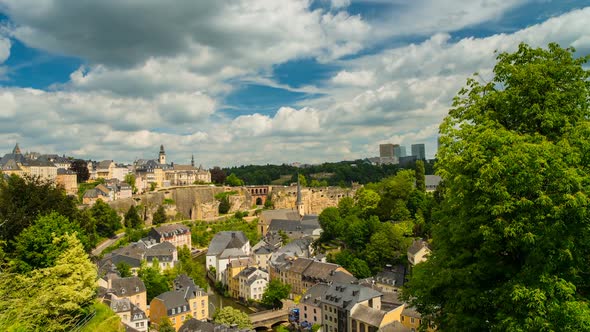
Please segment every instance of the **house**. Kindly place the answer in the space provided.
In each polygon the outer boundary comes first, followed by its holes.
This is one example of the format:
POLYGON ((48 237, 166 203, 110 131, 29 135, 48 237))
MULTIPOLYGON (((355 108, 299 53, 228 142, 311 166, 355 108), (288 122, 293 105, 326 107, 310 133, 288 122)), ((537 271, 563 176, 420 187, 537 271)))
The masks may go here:
POLYGON ((96 167, 96 178, 99 179, 101 178, 106 179, 111 179, 113 176, 113 169, 115 168, 115 164, 113 160, 104 160, 100 162, 99 162, 96 167))
POLYGON ((408 248, 407 253, 408 260, 412 266, 414 266, 419 263, 426 261, 428 255, 430 254, 431 250, 428 243, 424 240, 420 239, 418 240, 414 240, 411 246, 408 248))
POLYGON ((113 200, 113 194, 110 189, 100 183, 99 185, 92 189, 89 189, 84 193, 83 198, 83 204, 92 205, 96 203, 99 199, 106 202, 113 200))
POLYGON ((235 278, 238 279, 239 289, 238 294, 238 298, 243 301, 251 299, 255 300, 260 301, 267 286, 269 281, 269 275, 267 271, 258 267, 247 267, 240 272, 235 278))
POLYGON ((319 283, 341 282, 346 283, 350 283, 358 280, 352 274, 342 267, 336 264, 330 263, 326 263, 307 258, 299 258, 289 260, 283 264, 271 266, 271 280, 278 279, 282 282, 291 285, 291 290, 290 299, 298 295, 303 295, 306 290, 319 283))
MULTIPOLYGON (((411 331, 418 331, 422 322, 422 318, 420 313, 413 307, 406 306, 403 310, 401 314, 400 320, 403 325, 411 329, 411 331)), ((428 326, 426 330, 429 332, 436 331, 436 328, 433 326, 428 326)))
POLYGON ((77 174, 73 171, 66 169, 60 168, 57 170, 56 183, 57 185, 62 187, 65 191, 67 195, 76 195, 78 191, 77 174))
POLYGON ((105 255, 103 259, 99 261, 99 272, 104 271, 111 271, 113 267, 120 263, 125 263, 129 265, 133 274, 136 275, 141 265, 141 261, 145 261, 147 266, 153 266, 154 262, 158 262, 159 267, 165 269, 174 267, 178 260, 178 256, 177 249, 170 242, 157 243, 155 240, 145 239, 117 249, 105 255))
POLYGON ((170 224, 150 229, 148 236, 154 239, 159 243, 165 242, 169 242, 173 244, 176 248, 180 248, 186 245, 190 250, 192 246, 191 237, 191 233, 190 228, 182 224, 170 224))
POLYGON ((186 320, 178 330, 178 332, 248 332, 251 330, 245 329, 240 329, 234 326, 232 327, 211 322, 197 320, 193 318, 186 320))
POLYGON ((28 174, 34 177, 39 177, 40 179, 54 182, 57 177, 57 167, 53 163, 46 161, 34 160, 30 160, 23 163, 20 167, 25 171, 23 172, 28 174))
POLYGON ((378 273, 373 277, 367 278, 360 281, 362 285, 363 284, 369 286, 373 285, 377 287, 381 292, 397 292, 404 284, 406 280, 407 276, 407 270, 405 266, 401 264, 393 265, 387 264, 383 270, 378 273))
POLYGON ((267 229, 267 234, 272 233, 278 234, 279 232, 283 232, 291 239, 297 239, 305 237, 310 237, 317 239, 321 234, 322 230, 317 215, 306 215, 302 217, 297 216, 297 219, 273 219, 271 220, 267 229))
POLYGON ((321 298, 326 292, 329 288, 329 285, 325 283, 320 283, 315 285, 308 289, 302 297, 297 307, 300 309, 300 322, 307 322, 312 325, 316 324, 321 325, 322 323, 322 313, 321 298))
POLYGON ((388 310, 382 310, 385 308, 378 309, 358 302, 350 311, 350 331, 375 331, 395 322, 399 322, 404 305, 401 305, 395 308, 388 310))
POLYGON ((252 250, 254 257, 255 260, 258 266, 263 269, 268 269, 269 264, 268 264, 274 251, 276 250, 275 248, 267 244, 266 244, 262 241, 261 240, 258 244, 263 243, 263 245, 253 247, 252 250))
POLYGON ((225 279, 221 281, 223 284, 228 286, 228 290, 231 297, 235 298, 239 297, 240 286, 238 276, 241 271, 247 268, 252 267, 257 267, 256 263, 252 257, 248 257, 244 258, 241 258, 229 261, 227 265, 226 270, 224 275, 225 279))
POLYGON ((198 319, 206 319, 208 316, 208 295, 204 290, 195 285, 190 278, 180 275, 174 282, 175 289, 161 294, 152 299, 150 306, 150 322, 158 327, 164 317, 168 317, 176 330, 179 330, 185 321, 189 319, 189 315, 198 319))
POLYGON ((106 299, 110 294, 115 295, 117 299, 125 299, 144 312, 147 312, 147 294, 144 282, 139 278, 135 276, 122 278, 116 273, 108 273, 98 280, 99 290, 99 294, 104 294, 106 299))
POLYGON ((130 330, 142 332, 147 332, 149 323, 148 318, 145 312, 135 305, 127 298, 120 298, 113 294, 109 294, 104 301, 120 318, 122 323, 127 327, 126 330, 130 330))
MULTIPOLYGON (((354 311, 363 310, 363 312, 367 312, 371 310, 371 314, 375 312, 373 309, 380 311, 382 294, 370 288, 355 284, 340 283, 334 282, 328 288, 321 298, 320 303, 323 315, 322 326, 324 332, 348 332, 359 331, 358 329, 353 330, 352 320, 351 316, 354 311), (363 308, 359 309, 358 304, 371 309, 368 309, 363 308)), ((359 318, 360 314, 356 314, 355 317, 359 318)), ((355 324, 355 328, 359 327, 355 324)))
POLYGON ((209 271, 214 271, 216 281, 227 282, 227 279, 225 275, 226 268, 230 261, 239 259, 250 258, 250 242, 242 231, 224 231, 216 233, 211 241, 206 256, 206 266, 209 271))

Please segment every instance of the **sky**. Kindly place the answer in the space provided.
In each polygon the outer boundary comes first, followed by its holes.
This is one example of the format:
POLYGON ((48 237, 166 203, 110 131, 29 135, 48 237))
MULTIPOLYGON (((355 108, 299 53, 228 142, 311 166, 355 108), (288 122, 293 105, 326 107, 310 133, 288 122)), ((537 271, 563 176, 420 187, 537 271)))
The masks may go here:
POLYGON ((578 56, 590 54, 590 5, 587 0, 411 0, 175 0, 112 0, 90 1, 50 0, 0 0, 0 155, 10 152, 17 141, 24 151, 64 154, 86 159, 131 162, 137 158, 156 158, 162 143, 170 161, 186 165, 194 154, 196 163, 207 167, 255 164, 308 163, 359 159, 378 155, 379 143, 410 144, 425 143, 427 158, 435 157, 438 126, 451 107, 452 99, 475 71, 479 80, 490 81, 496 52, 513 52, 522 41, 538 48, 555 41, 563 47, 575 46, 578 56))

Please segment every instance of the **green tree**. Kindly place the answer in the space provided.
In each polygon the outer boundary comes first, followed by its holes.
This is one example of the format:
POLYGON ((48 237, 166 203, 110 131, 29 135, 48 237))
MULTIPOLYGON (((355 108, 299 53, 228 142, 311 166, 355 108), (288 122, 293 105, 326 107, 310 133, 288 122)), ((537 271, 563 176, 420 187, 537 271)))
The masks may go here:
POLYGON ((150 302, 155 297, 165 292, 170 290, 170 286, 168 281, 166 277, 160 272, 159 263, 157 259, 152 260, 152 266, 150 267, 143 263, 138 272, 138 276, 144 283, 146 287, 147 297, 147 301, 150 302))
POLYGON ((68 331, 85 312, 85 309, 91 305, 95 296, 95 284, 97 275, 94 264, 90 261, 81 244, 75 235, 66 235, 54 238, 56 243, 64 243, 64 250, 56 260, 54 266, 33 270, 30 274, 24 275, 18 274, 0 273, 0 327, 1 331, 68 331))
POLYGON ((217 166, 214 166, 210 171, 211 175, 211 179, 213 183, 219 184, 223 184, 225 182, 226 178, 227 177, 225 172, 217 166))
POLYGON ((12 240, 26 228, 30 226, 39 215, 46 215, 52 212, 56 212, 71 220, 75 220, 78 213, 75 202, 72 198, 67 196, 64 190, 55 186, 53 182, 49 181, 44 181, 37 177, 20 177, 16 175, 12 175, 6 178, 0 176, 0 239, 7 240, 10 248, 11 245, 10 240, 12 240))
POLYGON ((590 155, 590 73, 582 68, 589 57, 574 59, 574 51, 551 43, 548 49, 537 49, 521 44, 516 52, 499 54, 493 78, 488 84, 470 78, 454 101, 453 107, 441 125, 437 169, 445 184, 438 221, 433 228, 433 253, 427 261, 416 266, 404 297, 421 312, 426 320, 433 320, 440 330, 505 331, 590 331, 590 309, 588 305, 590 262, 590 231, 588 213, 590 205, 588 194, 590 155))
POLYGON ((15 250, 14 252, 15 264, 18 271, 27 272, 34 269, 50 267, 54 265, 56 260, 63 254, 64 250, 68 248, 69 243, 64 240, 60 242, 54 239, 59 238, 66 234, 75 235, 85 247, 87 251, 91 249, 87 238, 79 226, 69 220, 69 219, 54 212, 49 215, 40 217, 29 227, 22 232, 15 238, 14 243, 15 250))
POLYGON ((358 206, 363 216, 367 216, 372 214, 377 209, 379 202, 381 198, 379 194, 373 190, 364 188, 361 188, 356 191, 355 196, 356 206, 358 206))
POLYGON ((220 198, 220 202, 218 207, 218 211, 220 214, 224 214, 228 213, 231 207, 231 205, 229 199, 229 195, 225 195, 220 198))
POLYGON ((415 167, 416 185, 416 189, 417 189, 422 192, 426 192, 425 174, 424 161, 422 160, 417 160, 416 163, 415 167))
POLYGON ((270 308, 282 308, 283 306, 282 300, 287 298, 291 290, 291 285, 285 284, 278 279, 274 279, 269 282, 263 294, 261 302, 264 305, 270 308))
POLYGON ((158 332, 176 332, 176 330, 172 324, 170 320, 166 315, 165 317, 163 317, 158 328, 158 332))
POLYGON ((120 262, 116 264, 116 266, 117 270, 122 278, 129 277, 130 277, 133 275, 131 271, 131 267, 128 263, 124 262, 120 262))
POLYGON ((135 229, 140 228, 144 225, 140 217, 136 207, 133 205, 131 205, 128 210, 124 217, 125 226, 128 228, 133 228, 135 229))
POLYGON ((150 185, 150 191, 156 191, 154 190, 158 187, 157 183, 153 182, 151 182, 150 185))
POLYGON ((137 193, 136 181, 136 177, 135 174, 131 173, 127 174, 126 174, 124 178, 124 182, 131 186, 132 190, 133 193, 137 193))
POLYGON ((323 231, 320 236, 322 241, 326 242, 335 239, 339 237, 343 234, 343 228, 344 224, 341 217, 338 209, 334 207, 328 207, 321 212, 318 218, 321 227, 323 231))
POLYGON ((105 203, 99 198, 94 205, 90 208, 90 212, 92 216, 96 222, 96 229, 98 234, 104 237, 110 237, 114 236, 116 231, 122 227, 121 223, 121 219, 115 210, 105 203))
POLYGON ((158 225, 166 222, 167 220, 167 218, 164 207, 161 204, 153 215, 153 221, 152 219, 153 224, 158 225))
POLYGON ((230 325, 236 324, 238 328, 243 329, 252 329, 253 327, 252 323, 249 317, 246 313, 232 307, 226 306, 221 309, 217 310, 213 316, 214 321, 219 324, 230 325))
POLYGON ((86 182, 89 179, 90 175, 88 168, 88 164, 85 160, 79 159, 75 159, 70 165, 70 170, 76 173, 77 177, 77 182, 80 183, 86 182))
POLYGON ((231 173, 225 180, 225 184, 229 186, 243 186, 244 184, 244 182, 240 179, 237 177, 235 173, 231 173))
POLYGON ((308 185, 307 179, 306 179, 305 175, 301 174, 298 174, 298 178, 300 186, 303 187, 307 187, 308 185))

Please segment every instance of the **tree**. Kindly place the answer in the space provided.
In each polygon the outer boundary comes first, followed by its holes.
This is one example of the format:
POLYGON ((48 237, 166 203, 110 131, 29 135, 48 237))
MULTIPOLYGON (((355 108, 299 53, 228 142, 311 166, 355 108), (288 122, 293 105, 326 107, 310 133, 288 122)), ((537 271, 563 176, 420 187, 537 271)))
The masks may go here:
POLYGON ((70 170, 76 173, 77 177, 77 182, 80 183, 86 182, 89 179, 90 175, 88 168, 88 163, 85 161, 81 159, 75 159, 70 165, 70 170))
POLYGON ((161 294, 170 290, 170 286, 166 277, 160 273, 159 264, 158 260, 154 259, 152 262, 152 266, 148 267, 144 262, 138 272, 138 276, 144 283, 146 287, 147 297, 147 302, 151 302, 152 299, 160 294, 161 294))
POLYGON ((167 316, 164 316, 161 320, 160 324, 158 328, 158 332, 176 332, 176 330, 172 324, 170 320, 167 316))
POLYGON ((124 262, 120 262, 116 264, 116 266, 117 270, 122 278, 130 277, 133 275, 131 271, 131 267, 128 263, 124 262))
POLYGON ((90 208, 90 212, 92 216, 96 222, 96 229, 99 235, 106 237, 111 237, 115 235, 115 232, 121 228, 121 219, 115 210, 105 203, 99 198, 94 205, 90 208))
POLYGON ((153 219, 152 220, 153 224, 158 225, 166 222, 167 220, 167 218, 164 207, 161 204, 153 215, 153 219))
POLYGON ((213 319, 216 323, 230 326, 231 325, 236 324, 239 329, 252 329, 253 327, 252 323, 249 317, 246 313, 232 307, 226 306, 221 309, 217 310, 213 316, 213 319))
POLYGON ((150 191, 153 191, 151 192, 155 191, 155 190, 158 186, 156 182, 151 182, 150 185, 150 191))
POLYGON ((245 183, 234 174, 236 173, 231 173, 225 180, 226 185, 231 186, 243 186, 244 184, 245 183))
POLYGON ((216 166, 212 169, 210 170, 211 176, 211 181, 214 183, 219 184, 223 184, 225 181, 227 176, 226 175, 226 174, 220 167, 216 166))
POLYGON ((69 219, 55 212, 45 216, 41 216, 29 227, 19 234, 14 240, 15 246, 14 257, 17 270, 21 272, 28 272, 34 269, 50 267, 54 265, 56 260, 60 257, 69 244, 68 242, 55 241, 55 237, 59 238, 66 234, 75 235, 85 247, 87 251, 91 249, 86 236, 79 226, 69 220, 69 219))
POLYGON ((551 43, 547 49, 537 49, 521 44, 516 52, 500 54, 494 70, 495 77, 488 83, 480 83, 475 79, 470 79, 454 101, 453 107, 441 125, 437 169, 445 184, 438 220, 432 230, 433 251, 428 260, 415 267, 404 296, 428 320, 434 321, 440 330, 496 330, 519 331, 559 330, 580 331, 590 329, 590 309, 588 305, 590 262, 590 233, 588 213, 590 202, 588 197, 590 142, 590 93, 589 72, 582 68, 589 58, 573 58, 574 51, 551 43))
POLYGON ((274 279, 269 282, 263 294, 261 302, 264 305, 270 308, 282 308, 283 306, 282 300, 287 298, 291 290, 291 285, 282 283, 279 279, 274 279))
POLYGON ((135 206, 131 205, 126 213, 124 218, 125 226, 128 228, 132 228, 136 229, 141 227, 143 223, 135 206))
POLYGON ((320 236, 323 242, 330 241, 339 237, 343 234, 344 224, 340 215, 338 208, 332 207, 328 207, 321 212, 318 218, 321 227, 323 231, 320 236))
POLYGON ((135 174, 131 173, 127 174, 126 174, 124 178, 124 182, 128 184, 132 188, 132 192, 135 193, 137 192, 136 182, 136 178, 135 174))
POLYGON ((52 181, 46 181, 42 180, 38 177, 20 177, 16 175, 12 175, 8 178, 0 177, 0 239, 7 240, 10 248, 12 239, 22 232, 26 228, 30 226, 39 215, 46 215, 52 212, 56 212, 70 220, 74 220, 79 212, 73 199, 65 194, 64 190, 55 186, 52 181))
POLYGON ((416 189, 422 192, 426 192, 425 175, 424 161, 422 160, 417 160, 416 163, 415 167, 416 185, 416 189))
POLYGON ((220 199, 220 201, 218 209, 219 214, 224 214, 228 213, 231 207, 231 205, 229 199, 229 195, 223 195, 220 199))
POLYGON ((306 177, 302 174, 298 174, 298 180, 301 187, 307 187, 308 185, 306 177))
POLYGON ((64 250, 56 260, 54 266, 34 270, 28 275, 0 273, 0 327, 1 331, 59 331, 70 330, 79 318, 85 313, 85 309, 91 305, 95 296, 95 283, 97 275, 94 265, 89 259, 78 239, 73 235, 64 235, 53 239, 57 243, 64 244, 64 250))

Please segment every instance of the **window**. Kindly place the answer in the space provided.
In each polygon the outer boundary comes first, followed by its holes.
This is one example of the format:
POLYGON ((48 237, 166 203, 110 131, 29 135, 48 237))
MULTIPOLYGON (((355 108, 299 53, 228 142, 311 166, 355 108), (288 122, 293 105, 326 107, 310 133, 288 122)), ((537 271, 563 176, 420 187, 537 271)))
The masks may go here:
POLYGON ((172 314, 173 316, 176 312, 174 307, 172 310, 172 314))
POLYGON ((205 314, 205 310, 202 310, 201 313, 204 317, 205 314))
POLYGON ((404 320, 404 316, 402 314, 401 319, 402 323, 404 320))
POLYGON ((328 320, 328 316, 329 315, 325 314, 325 320, 328 320))
POLYGON ((304 311, 307 311, 307 307, 305 305, 304 307, 304 311))
POLYGON ((313 311, 314 315, 316 312, 316 308, 314 308, 313 311))
POLYGON ((410 320, 411 320, 411 323, 414 323, 414 319, 412 316, 410 320))
POLYGON ((183 314, 181 317, 181 322, 184 321, 185 317, 183 314))
POLYGON ((307 313, 305 313, 304 316, 305 319, 307 319, 307 313))

